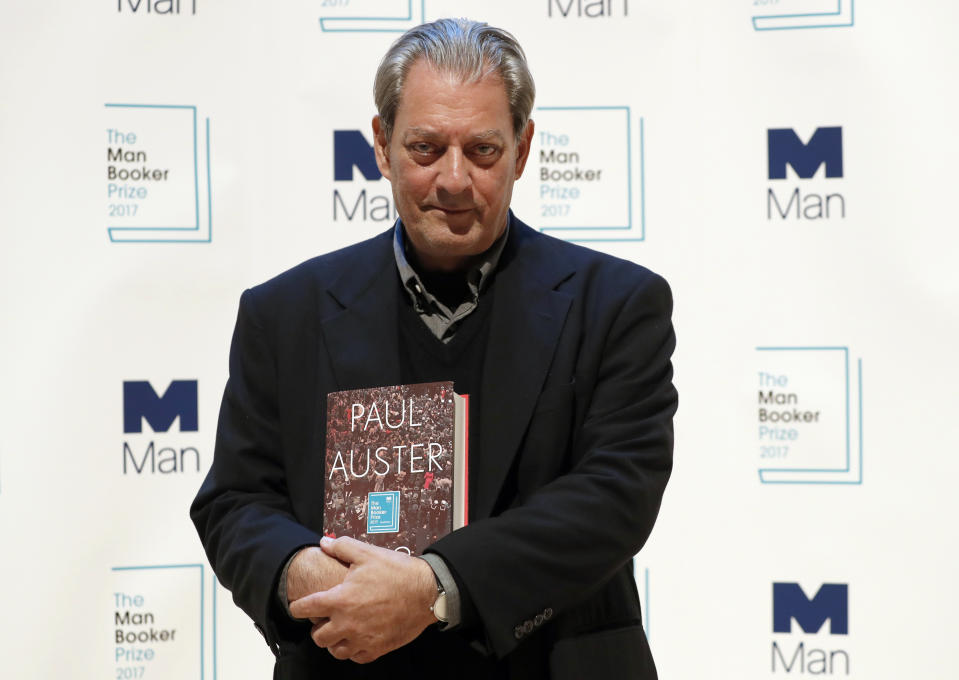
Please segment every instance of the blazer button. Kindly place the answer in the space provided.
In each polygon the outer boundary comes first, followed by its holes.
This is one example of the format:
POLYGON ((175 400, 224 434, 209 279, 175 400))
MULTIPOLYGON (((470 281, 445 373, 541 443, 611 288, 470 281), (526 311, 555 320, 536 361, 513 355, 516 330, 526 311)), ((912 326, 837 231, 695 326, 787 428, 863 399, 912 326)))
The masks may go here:
POLYGON ((526 634, 531 633, 534 629, 534 625, 532 621, 528 620, 526 620, 523 625, 523 629, 526 634))
POLYGON ((542 625, 544 623, 545 619, 544 615, 541 614, 537 614, 534 618, 534 625, 538 627, 542 625))
POLYGON ((523 627, 518 625, 514 629, 514 637, 518 640, 523 638, 525 634, 523 627))
POLYGON ((552 618, 554 611, 550 608, 546 608, 543 613, 544 619, 548 620, 552 618))

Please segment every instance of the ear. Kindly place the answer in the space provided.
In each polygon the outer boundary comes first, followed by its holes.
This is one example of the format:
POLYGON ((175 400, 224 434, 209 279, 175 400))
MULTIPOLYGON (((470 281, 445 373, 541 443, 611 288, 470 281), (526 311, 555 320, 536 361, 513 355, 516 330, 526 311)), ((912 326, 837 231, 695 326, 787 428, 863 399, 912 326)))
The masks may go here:
POLYGON ((517 153, 515 171, 515 180, 521 177, 530 153, 532 140, 534 132, 534 121, 530 119, 520 137, 517 149, 517 153))
POLYGON ((389 150, 384 127, 378 115, 372 118, 372 126, 374 138, 373 143, 377 166, 384 177, 391 181, 389 150))

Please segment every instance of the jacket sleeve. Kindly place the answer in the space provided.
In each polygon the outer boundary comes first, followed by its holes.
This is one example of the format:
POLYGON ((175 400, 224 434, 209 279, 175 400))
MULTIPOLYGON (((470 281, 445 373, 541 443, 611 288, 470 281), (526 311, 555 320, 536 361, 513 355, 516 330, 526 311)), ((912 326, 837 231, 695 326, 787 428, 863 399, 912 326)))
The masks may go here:
POLYGON ((510 652, 535 628, 577 606, 627 564, 645 542, 653 526, 672 465, 672 417, 678 405, 670 359, 676 342, 670 318, 673 299, 664 279, 648 273, 613 309, 582 315, 595 323, 579 350, 592 356, 574 359, 575 371, 569 378, 575 385, 576 409, 535 412, 528 431, 565 427, 557 419, 575 414, 566 452, 537 450, 541 441, 529 436, 520 449, 520 457, 568 456, 568 464, 560 475, 529 493, 520 488, 521 501, 496 516, 476 521, 436 542, 430 549, 450 563, 482 623, 488 648, 499 658, 510 652))
POLYGON ((318 543, 320 535, 297 522, 290 506, 280 440, 275 349, 258 321, 253 291, 246 290, 241 299, 229 357, 229 377, 220 409, 213 463, 191 507, 190 513, 213 569, 221 583, 232 592, 235 601, 253 620, 272 648, 297 625, 281 614, 277 597, 277 579, 286 561, 295 550, 305 545, 318 543))

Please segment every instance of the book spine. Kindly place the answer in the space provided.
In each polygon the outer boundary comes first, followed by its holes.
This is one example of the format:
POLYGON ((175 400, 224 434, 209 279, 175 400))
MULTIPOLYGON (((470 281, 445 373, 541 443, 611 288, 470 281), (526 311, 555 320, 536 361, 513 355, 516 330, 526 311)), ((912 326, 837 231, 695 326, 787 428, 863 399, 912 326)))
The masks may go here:
POLYGON ((455 394, 455 423, 453 465, 453 531, 468 524, 469 492, 468 474, 469 468, 469 395, 463 395, 455 394))

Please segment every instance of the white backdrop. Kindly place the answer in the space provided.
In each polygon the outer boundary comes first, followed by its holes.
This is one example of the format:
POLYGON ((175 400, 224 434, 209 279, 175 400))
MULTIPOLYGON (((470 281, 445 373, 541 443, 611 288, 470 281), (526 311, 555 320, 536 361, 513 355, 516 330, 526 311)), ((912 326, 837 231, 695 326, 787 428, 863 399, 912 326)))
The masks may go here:
POLYGON ((513 201, 520 218, 549 232, 641 263, 665 275, 674 287, 678 390, 676 466, 657 527, 636 562, 649 635, 662 678, 760 678, 818 673, 865 678, 955 678, 957 520, 956 475, 959 285, 956 218, 959 10, 952 4, 854 0, 741 0, 681 3, 647 0, 302 0, 280 3, 215 0, 53 0, 43 3, 4 2, 0 32, 0 320, 0 521, 3 615, 0 619, 0 675, 5 678, 266 678, 273 659, 259 636, 216 583, 186 512, 212 457, 215 425, 238 294, 293 264, 381 231, 392 222, 388 183, 364 175, 361 131, 368 144, 373 70, 397 30, 441 16, 462 14, 508 28, 525 46, 538 87, 536 147, 513 201), (805 598, 773 601, 773 583, 798 584, 805 598), (171 408, 123 397, 125 383, 171 408), (791 621, 788 632, 774 630, 774 610, 791 621), (125 432, 125 411, 143 432, 125 432), (334 179, 337 160, 350 179, 334 179))

